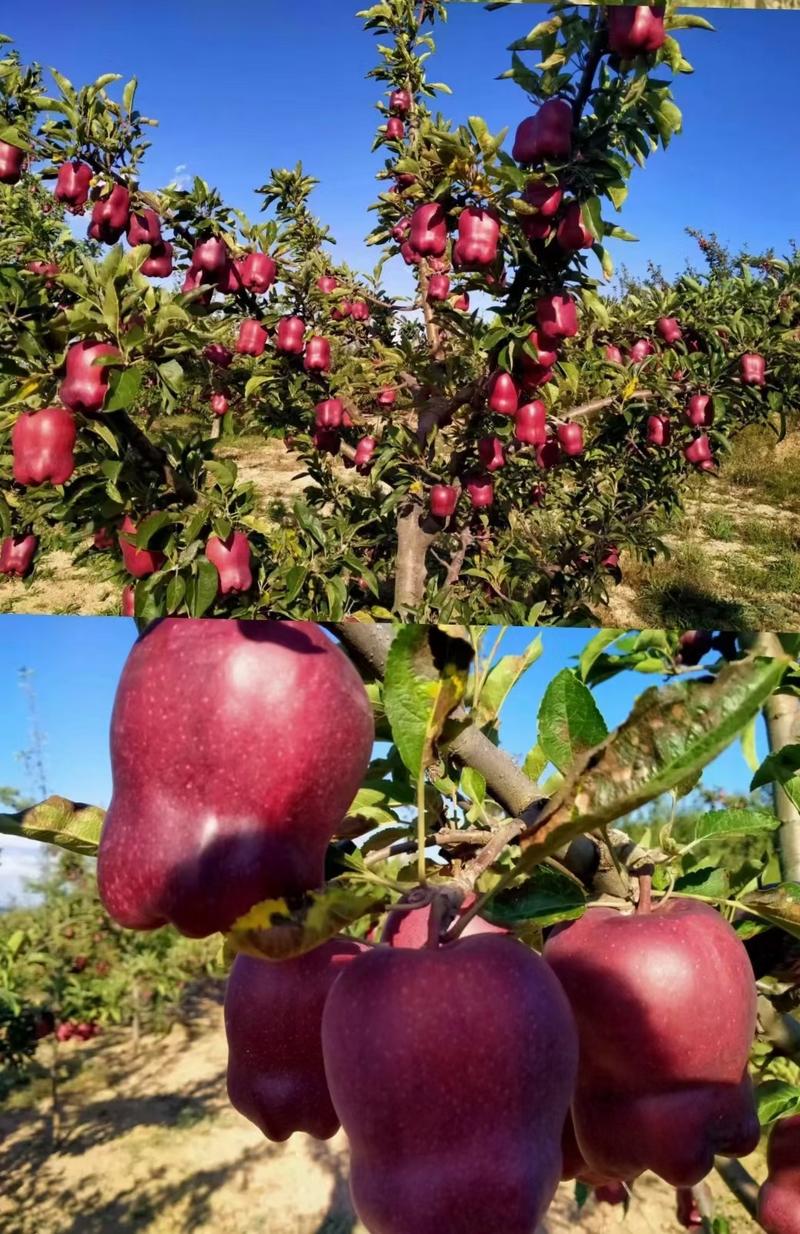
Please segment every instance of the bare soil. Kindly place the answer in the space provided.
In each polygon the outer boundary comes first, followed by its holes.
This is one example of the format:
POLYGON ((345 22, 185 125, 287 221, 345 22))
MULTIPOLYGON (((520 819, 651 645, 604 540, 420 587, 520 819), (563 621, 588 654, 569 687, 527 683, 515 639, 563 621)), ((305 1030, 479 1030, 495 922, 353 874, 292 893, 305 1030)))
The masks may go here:
MULTIPOLYGON (((297 1134, 284 1144, 272 1144, 228 1105, 225 1090, 225 1043, 220 1003, 204 999, 193 1017, 161 1039, 148 1038, 134 1057, 128 1033, 109 1033, 87 1044, 69 1043, 59 1049, 75 1074, 63 1090, 61 1136, 55 1148, 50 1140, 49 1101, 41 1100, 23 1108, 18 1095, 13 1108, 0 1113, 0 1228, 7 1234, 247 1234, 367 1234, 350 1207, 347 1179, 347 1148, 342 1134, 325 1144, 297 1134)), ((610 1234, 622 1227, 622 1210, 590 1202, 579 1211, 571 1184, 563 1184, 539 1234, 610 1234)), ((636 1181, 624 1230, 630 1234, 680 1234, 674 1213, 674 1192, 652 1175, 636 1181)), ((755 1234, 756 1227, 715 1177, 711 1179, 720 1214, 730 1218, 732 1234, 755 1234)), ((487 1160, 487 1175, 475 1185, 491 1187, 491 1163, 487 1160)), ((750 1170, 763 1172, 759 1158, 750 1170)))

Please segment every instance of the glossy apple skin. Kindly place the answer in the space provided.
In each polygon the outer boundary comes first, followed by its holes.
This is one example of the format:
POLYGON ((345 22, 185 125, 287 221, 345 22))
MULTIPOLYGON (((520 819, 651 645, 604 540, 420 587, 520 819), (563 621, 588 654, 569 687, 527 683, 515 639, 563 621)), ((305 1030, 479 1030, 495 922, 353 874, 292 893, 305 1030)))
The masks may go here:
POLYGON ((263 354, 266 347, 268 336, 267 332, 257 319, 248 319, 241 322, 235 349, 237 353, 257 357, 263 354))
POLYGON ((458 492, 453 486, 445 485, 434 485, 430 492, 430 510, 435 517, 443 519, 451 517, 455 511, 458 500, 458 492))
POLYGON ((153 549, 136 547, 133 541, 138 529, 130 515, 126 515, 120 527, 119 543, 125 569, 135 578, 140 579, 148 576, 159 570, 164 563, 165 557, 163 553, 153 549))
POLYGON ((495 436, 479 439, 478 446, 478 451, 481 462, 488 472, 492 472, 503 467, 506 462, 505 450, 503 441, 495 436))
POLYGON ((629 350, 628 356, 631 363, 641 363, 654 352, 653 344, 648 340, 644 339, 640 339, 633 344, 629 350))
MULTIPOLYGON (((379 941, 393 947, 417 949, 427 945, 429 932, 431 907, 427 906, 409 910, 394 909, 388 914, 384 927, 379 933, 379 941)), ((482 934, 507 935, 507 931, 493 924, 480 915, 472 918, 464 928, 460 937, 464 938, 482 934)), ((475 902, 475 894, 469 894, 462 903, 461 912, 465 912, 475 902)))
POLYGON ((764 358, 758 353, 747 353, 740 358, 740 376, 743 384, 761 386, 765 384, 765 376, 766 368, 764 358))
POLYGON ((390 94, 389 105, 390 110, 398 115, 403 116, 407 115, 410 111, 412 106, 412 97, 409 91, 402 89, 397 89, 390 94))
POLYGON ((122 589, 120 608, 120 615, 124 617, 135 617, 135 591, 132 585, 127 585, 122 589))
POLYGON ((315 410, 315 424, 317 428, 338 428, 342 426, 344 410, 342 402, 337 399, 328 399, 318 404, 315 410))
POLYGON ((13 456, 13 474, 16 482, 25 485, 37 485, 47 482, 54 485, 64 484, 74 472, 74 449, 76 438, 76 428, 72 414, 64 408, 52 407, 36 412, 23 412, 14 425, 11 436, 13 456))
POLYGON ((605 347, 604 357, 607 362, 619 365, 623 364, 623 358, 621 350, 617 346, 610 344, 605 347))
POLYGON ((330 992, 323 1015, 322 1041, 328 1087, 351 1148, 351 1190, 356 1211, 371 1234, 482 1234, 532 1234, 553 1198, 561 1173, 560 1137, 574 1082, 577 1060, 576 1033, 568 1005, 559 985, 540 958, 513 938, 480 934, 439 948, 379 948, 362 955, 347 967, 330 992))
POLYGON ((800 1114, 777 1122, 773 1127, 769 1137, 767 1155, 768 1177, 759 1192, 757 1219, 767 1234, 800 1234, 800 1114))
POLYGON ((106 356, 121 357, 121 352, 111 344, 83 340, 69 347, 66 358, 66 376, 59 389, 59 397, 69 410, 90 414, 101 410, 107 395, 111 371, 111 366, 95 364, 97 360, 106 356))
POLYGON ((545 342, 557 343, 562 339, 575 336, 578 331, 577 307, 573 298, 566 292, 543 297, 538 300, 536 310, 540 333, 545 342))
POLYGON ((150 207, 141 212, 130 214, 127 230, 127 238, 130 245, 134 247, 140 245, 156 245, 162 241, 160 216, 150 207))
POLYGON ((224 595, 249 591, 252 585, 251 556, 249 541, 245 533, 238 531, 232 531, 225 541, 216 536, 211 536, 206 544, 205 556, 217 569, 219 576, 219 594, 224 595))
POLYGON ((34 534, 20 537, 7 537, 0 542, 0 574, 23 577, 30 571, 38 546, 38 539, 34 534))
POLYGON ((500 223, 494 210, 477 207, 468 207, 461 212, 458 222, 458 238, 453 247, 453 263, 457 268, 480 271, 492 265, 497 260, 500 235, 500 223))
POLYGON ((505 371, 499 370, 491 376, 488 391, 488 406, 490 410, 500 414, 515 415, 519 405, 519 392, 512 376, 505 371))
POLYGON ((0 183, 15 185, 20 180, 25 162, 25 150, 4 141, 0 141, 0 183))
POLYGON ((317 289, 324 294, 331 294, 338 286, 338 281, 334 276, 324 275, 317 278, 317 289))
POLYGON ((677 319, 669 317, 662 317, 657 320, 656 326, 663 340, 669 345, 681 340, 683 337, 683 333, 677 319))
POLYGON ((581 206, 578 202, 571 202, 567 208, 561 221, 558 226, 556 235, 559 246, 566 252, 570 252, 593 247, 595 241, 593 235, 583 222, 581 206))
POLYGON ((547 410, 545 404, 539 400, 534 400, 533 402, 525 404, 518 409, 515 418, 514 437, 523 443, 536 446, 543 446, 547 440, 547 410))
POLYGON ((165 619, 149 627, 131 650, 118 686, 111 725, 112 800, 103 826, 98 857, 98 887, 107 912, 122 926, 149 930, 170 921, 183 933, 197 938, 227 928, 259 900, 298 893, 322 885, 326 847, 360 786, 370 758, 374 735, 371 707, 359 675, 338 647, 316 625, 297 622, 180 619, 165 619))
POLYGON ((625 59, 632 59, 638 55, 652 53, 662 46, 666 38, 666 32, 664 26, 664 6, 639 6, 628 5, 620 7, 609 7, 606 11, 609 49, 625 59))
POLYGON ((466 488, 473 509, 489 509, 494 503, 494 486, 491 477, 479 475, 468 478, 466 488))
POLYGON ((305 321, 297 316, 282 318, 278 323, 275 345, 278 350, 292 354, 302 354, 304 346, 305 321))
POLYGON ((88 200, 93 175, 91 167, 84 162, 75 160, 62 164, 59 170, 54 191, 54 197, 72 211, 82 210, 88 200))
POLYGON ((691 464, 703 467, 706 464, 712 462, 713 458, 709 437, 705 434, 701 434, 684 448, 683 452, 686 459, 691 464))
POLYGON ((438 202, 419 205, 411 217, 411 224, 408 240, 417 253, 423 256, 440 257, 445 253, 448 239, 448 228, 446 215, 442 207, 438 202))
POLYGON ((392 141, 402 141, 405 135, 405 126, 402 120, 398 117, 393 116, 388 119, 386 126, 386 139, 392 141))
POLYGON ((531 165, 547 160, 561 160, 569 158, 572 150, 573 121, 572 108, 566 100, 555 98, 544 102, 535 115, 524 120, 518 127, 512 152, 513 159, 518 162, 531 165))
POLYGON ((714 412, 712 400, 709 395, 695 394, 689 400, 684 414, 688 423, 694 427, 708 427, 712 425, 714 420, 714 412))
POLYGON ((123 184, 115 184, 108 195, 103 199, 95 203, 91 215, 91 220, 88 232, 89 237, 106 244, 115 244, 127 229, 130 215, 130 192, 123 184))
POLYGON ((140 267, 140 272, 148 277, 167 278, 173 273, 173 247, 169 242, 163 241, 152 246, 150 253, 140 267))
POLYGON ((374 452, 377 446, 377 441, 375 437, 367 436, 359 440, 356 447, 354 462, 357 468, 368 470, 371 465, 374 452))
POLYGON ((557 213, 561 203, 563 195, 561 187, 547 184, 534 180, 529 183, 523 193, 524 200, 537 208, 539 217, 551 219, 557 213))
POLYGON ((647 440, 648 444, 660 447, 668 446, 671 438, 671 424, 668 416, 663 414, 655 414, 648 417, 647 422, 647 440))
POLYGON ((267 292, 274 282, 277 274, 277 266, 273 258, 267 254, 262 252, 251 253, 235 262, 235 270, 243 286, 257 294, 263 294, 267 292))
POLYGON ((564 454, 570 457, 578 456, 583 453, 584 447, 583 431, 581 425, 571 422, 557 426, 557 435, 560 447, 564 454))
POLYGON ((241 954, 234 961, 227 982, 224 1013, 228 1047, 227 1090, 232 1106, 257 1126, 269 1140, 280 1142, 301 1131, 323 1141, 333 1136, 341 1125, 330 1099, 322 1055, 321 1028, 323 1009, 331 987, 346 965, 366 949, 353 939, 333 939, 306 954, 277 963, 241 954))
POLYGON ((304 356, 304 368, 310 372, 328 372, 331 366, 331 346, 328 339, 320 336, 312 336, 306 345, 304 356))
POLYGON ((448 276, 443 274, 434 274, 429 280, 427 298, 430 302, 442 302, 448 299, 450 292, 450 280, 448 276))
POLYGON ((553 931, 543 953, 567 993, 575 1015, 581 1043, 581 1063, 572 1111, 578 1148, 590 1168, 612 1179, 632 1179, 649 1168, 675 1187, 693 1187, 711 1170, 715 1153, 741 1157, 758 1145, 759 1132, 747 1062, 755 1028, 756 992, 747 953, 731 927, 708 905, 675 899, 647 914, 622 914, 606 908, 590 908, 578 922, 553 931))

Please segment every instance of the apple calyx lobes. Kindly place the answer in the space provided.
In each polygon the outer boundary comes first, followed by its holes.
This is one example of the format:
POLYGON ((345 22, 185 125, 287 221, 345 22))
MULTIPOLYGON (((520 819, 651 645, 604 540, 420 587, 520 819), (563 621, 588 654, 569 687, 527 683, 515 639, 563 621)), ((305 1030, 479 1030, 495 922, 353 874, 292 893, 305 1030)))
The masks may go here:
POLYGON ((513 938, 482 934, 438 947, 383 947, 370 950, 347 965, 329 992, 322 1019, 323 1057, 330 1096, 351 1146, 351 1193, 357 1214, 372 1234, 483 1234, 496 1228, 499 1208, 505 1234, 532 1234, 555 1194, 561 1171, 560 1136, 569 1105, 577 1064, 577 1040, 570 1010, 559 984, 540 957, 513 938), (469 1187, 475 1143, 476 1111, 480 1114, 481 1146, 491 1164, 492 1186, 469 1187), (429 1048, 436 1041, 448 1043, 444 1050, 429 1048))
POLYGON ((34 412, 23 412, 15 423, 11 436, 13 459, 13 475, 16 482, 25 485, 36 485, 48 482, 54 485, 64 484, 74 472, 74 449, 76 438, 76 428, 72 414, 64 408, 53 407, 34 412))
POLYGON ((87 414, 99 411, 103 406, 108 390, 110 375, 110 366, 96 364, 97 360, 107 356, 121 358, 121 352, 111 344, 84 340, 69 346, 66 358, 66 376, 59 389, 59 397, 67 408, 87 414))
POLYGON ((757 1220, 767 1234, 800 1234, 800 1115, 793 1115, 774 1124, 770 1133, 767 1151, 768 1178, 759 1190, 757 1220))
POLYGON ((54 194, 54 198, 66 206, 70 211, 74 212, 82 209, 88 200, 93 175, 91 167, 84 162, 75 160, 62 164, 58 172, 54 194))
POLYGON ((531 165, 547 160, 564 160, 569 158, 572 152, 573 122, 572 108, 566 100, 558 98, 546 100, 535 115, 522 121, 517 130, 512 153, 513 159, 519 163, 531 165))
POLYGON ((648 1168, 675 1187, 693 1187, 712 1169, 714 1155, 743 1156, 758 1146, 759 1127, 747 1065, 755 1028, 756 996, 748 955, 730 925, 709 905, 675 899, 650 911, 627 915, 602 907, 590 908, 578 922, 552 931, 543 954, 562 984, 575 1014, 581 1045, 581 1061, 572 1109, 577 1146, 590 1169, 610 1179, 632 1179, 648 1168))
POLYGON ((323 884, 325 849, 361 785, 370 758, 374 736, 372 710, 359 674, 337 646, 317 626, 302 622, 181 620, 164 619, 150 626, 131 651, 120 678, 111 723, 112 800, 103 826, 98 857, 98 888, 107 912, 123 927, 149 929, 171 922, 186 935, 198 937, 225 930, 260 900, 300 893, 323 884))
POLYGON ((500 223, 495 210, 478 207, 467 207, 461 213, 458 220, 458 237, 453 247, 453 264, 457 269, 481 271, 494 264, 497 259, 500 234, 500 223))
POLYGON ((227 982, 224 1013, 228 1047, 227 1090, 232 1106, 257 1126, 268 1139, 282 1143, 296 1132, 304 1132, 322 1141, 334 1136, 340 1125, 329 1094, 324 1067, 321 1036, 322 1014, 331 987, 346 965, 365 950, 362 944, 348 938, 335 938, 307 953, 277 963, 240 954, 234 960, 227 982))
POLYGON ((224 595, 248 591, 252 585, 251 556, 249 541, 245 533, 238 531, 231 531, 225 541, 214 535, 208 539, 204 555, 217 569, 219 576, 219 594, 224 595))
POLYGON ((649 54, 659 49, 666 40, 666 32, 664 26, 664 6, 635 6, 627 5, 606 8, 609 49, 626 60, 632 59, 641 54, 649 54))
POLYGON ((31 568, 38 546, 38 538, 32 534, 7 537, 0 542, 0 575, 15 575, 20 578, 25 576, 31 568))

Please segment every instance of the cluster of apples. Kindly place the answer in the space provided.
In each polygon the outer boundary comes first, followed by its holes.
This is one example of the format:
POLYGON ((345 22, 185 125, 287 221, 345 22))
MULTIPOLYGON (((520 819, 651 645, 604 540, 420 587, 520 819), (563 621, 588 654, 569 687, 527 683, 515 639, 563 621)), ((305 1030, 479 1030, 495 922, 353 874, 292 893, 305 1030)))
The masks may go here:
MULTIPOLYGON (((690 396, 683 413, 685 421, 695 432, 692 438, 682 449, 686 461, 703 471, 714 471, 715 465, 709 435, 701 430, 712 427, 714 419, 713 397, 709 394, 698 392, 690 396)), ((622 365, 626 360, 632 364, 640 364, 656 353, 656 347, 650 338, 639 338, 624 351, 612 342, 605 346, 604 357, 610 364, 622 365)), ((693 335, 686 339, 680 323, 675 317, 661 316, 656 323, 656 329, 667 348, 683 342, 689 351, 699 351, 702 344, 693 335)), ((739 379, 742 385, 760 387, 766 384, 766 361, 759 353, 746 353, 739 357, 739 379)), ((654 413, 646 419, 646 438, 648 445, 660 448, 668 446, 671 439, 671 419, 666 413, 654 413)), ((673 375, 674 381, 683 381, 684 371, 677 369, 673 375)))
POLYGON ((102 1030, 99 1024, 94 1021, 80 1022, 68 1020, 58 1024, 55 1030, 55 1036, 59 1042, 65 1042, 72 1039, 87 1041, 101 1034, 102 1030))
MULTIPOLYGON (((636 912, 591 906, 578 921, 551 929, 541 956, 489 921, 476 916, 453 942, 436 932, 430 899, 396 906, 365 941, 343 936, 280 963, 240 953, 230 973, 225 1005, 230 1099, 269 1139, 284 1140, 297 1130, 328 1139, 342 1124, 351 1146, 351 1188, 358 1215, 371 1234, 481 1233, 495 1228, 533 1234, 562 1178, 579 1177, 598 1189, 629 1183, 650 1168, 676 1188, 692 1188, 709 1172, 715 1155, 744 1156, 758 1143, 759 1127, 747 1066, 756 1018, 755 987, 747 953, 730 925, 708 905, 675 897, 654 906, 642 892, 636 912), (464 1204, 465 1180, 483 1179, 464 1204)), ((111 725, 113 795, 101 834, 97 880, 105 909, 125 928, 153 929, 169 921, 193 938, 227 930, 261 900, 297 896, 324 884, 326 851, 367 772, 374 738, 372 711, 361 677, 333 642, 316 626, 300 623, 168 620, 155 624, 133 647, 118 684, 111 725)))

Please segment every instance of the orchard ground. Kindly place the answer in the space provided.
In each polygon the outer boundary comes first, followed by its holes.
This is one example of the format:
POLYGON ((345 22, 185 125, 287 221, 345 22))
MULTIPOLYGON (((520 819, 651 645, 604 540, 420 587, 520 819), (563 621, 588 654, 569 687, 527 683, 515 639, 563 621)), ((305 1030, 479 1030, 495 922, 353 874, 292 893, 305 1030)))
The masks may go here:
MULTIPOLYGON (((800 629, 800 424, 794 424, 780 444, 769 429, 751 426, 734 441, 732 449, 716 477, 699 476, 690 489, 684 513, 675 517, 663 536, 671 555, 650 566, 622 553, 623 584, 611 591, 609 605, 596 608, 597 625, 625 628, 692 627, 734 629, 800 629)), ((87 553, 76 567, 67 546, 53 548, 40 563, 31 584, 5 578, 0 584, 0 612, 114 615, 119 612, 120 587, 109 554, 87 553)), ((275 518, 280 512, 280 503, 299 496, 308 480, 300 477, 302 463, 279 439, 254 435, 231 437, 219 452, 236 460, 241 480, 252 481, 258 496, 258 515, 275 518)))
MULTIPOLYGON (((9 1234, 187 1234, 241 1234, 259 1227, 273 1234, 366 1234, 352 1213, 348 1197, 346 1145, 342 1134, 325 1143, 297 1134, 284 1144, 270 1144, 228 1104, 225 1091, 226 1054, 220 989, 188 1001, 185 1017, 165 1038, 144 1037, 139 1053, 132 1058, 130 1032, 112 1030, 90 1043, 72 1043, 59 1049, 71 1076, 62 1087, 62 1124, 59 1145, 51 1144, 46 1079, 16 1093, 0 1112, 0 1176, 5 1180, 0 1202, 0 1227, 9 1234)), ((672 1189, 650 1174, 637 1180, 625 1229, 632 1234, 679 1234, 672 1189)), ((572 1183, 562 1185, 539 1234, 563 1234, 579 1228, 582 1234, 609 1234, 620 1227, 621 1209, 588 1203, 579 1216, 572 1183)), ((730 1234, 755 1234, 756 1227, 716 1177, 710 1179, 719 1215, 730 1221, 730 1234)), ((743 1163, 759 1179, 766 1173, 760 1152, 743 1163)))

